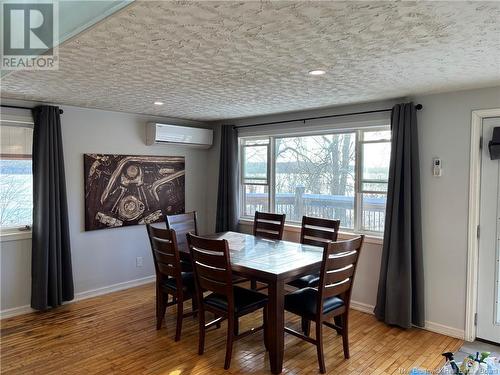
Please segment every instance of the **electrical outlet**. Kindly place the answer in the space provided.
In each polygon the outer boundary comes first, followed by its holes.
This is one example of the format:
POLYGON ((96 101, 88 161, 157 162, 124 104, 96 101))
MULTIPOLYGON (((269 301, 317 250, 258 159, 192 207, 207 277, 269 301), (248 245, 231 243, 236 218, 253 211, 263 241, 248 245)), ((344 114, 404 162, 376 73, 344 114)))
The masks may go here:
POLYGON ((143 265, 143 257, 136 257, 136 267, 142 267, 143 265))

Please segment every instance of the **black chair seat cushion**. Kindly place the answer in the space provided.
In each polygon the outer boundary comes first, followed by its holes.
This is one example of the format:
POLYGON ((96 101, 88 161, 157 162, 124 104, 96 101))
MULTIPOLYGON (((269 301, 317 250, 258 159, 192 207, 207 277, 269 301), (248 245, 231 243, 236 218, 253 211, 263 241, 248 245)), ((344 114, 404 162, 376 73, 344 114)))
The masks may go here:
POLYGON ((319 277, 320 279, 319 273, 311 275, 307 275, 288 283, 290 285, 300 289, 308 287, 314 287, 318 286, 319 282, 319 277))
MULTIPOLYGON (((194 274, 191 272, 181 272, 182 282, 183 288, 183 292, 187 292, 191 294, 194 294, 195 289, 194 274)), ((169 289, 173 290, 174 292, 177 291, 177 287, 175 278, 169 278, 163 280, 161 285, 166 288, 169 289)))
MULTIPOLYGON (((266 295, 252 290, 236 286, 233 287, 234 293, 234 297, 235 313, 237 314, 255 310, 259 308, 264 307, 268 299, 266 295)), ((227 311, 228 307, 227 300, 225 296, 217 293, 213 293, 204 298, 205 304, 219 309, 227 311)))
MULTIPOLYGON (((300 289, 289 294, 285 295, 284 305, 286 310, 300 316, 308 317, 314 319, 317 309, 318 290, 308 287, 306 288, 300 289)), ((344 301, 340 298, 335 296, 327 298, 323 301, 323 313, 325 314, 344 305, 344 301)))

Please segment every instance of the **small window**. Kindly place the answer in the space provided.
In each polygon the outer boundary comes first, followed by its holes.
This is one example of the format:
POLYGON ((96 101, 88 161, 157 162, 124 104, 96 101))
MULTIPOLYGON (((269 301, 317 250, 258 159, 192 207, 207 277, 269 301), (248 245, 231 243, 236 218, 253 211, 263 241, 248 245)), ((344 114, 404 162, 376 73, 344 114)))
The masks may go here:
POLYGON ((269 138, 262 139, 242 139, 240 146, 241 170, 241 184, 242 188, 241 195, 242 216, 252 216, 256 210, 268 212, 270 210, 269 201, 269 138))
POLYGON ((360 231, 371 232, 383 232, 384 229, 389 169, 391 150, 391 134, 390 130, 376 131, 370 131, 362 130, 360 133, 360 157, 361 161, 360 170, 360 187, 359 191, 360 195, 359 199, 361 215, 360 226, 360 231))
POLYGON ((32 165, 32 147, 33 131, 32 127, 3 125, 0 126, 0 136, 1 140, 0 149, 0 229, 2 230, 30 226, 32 225, 33 195, 32 165))

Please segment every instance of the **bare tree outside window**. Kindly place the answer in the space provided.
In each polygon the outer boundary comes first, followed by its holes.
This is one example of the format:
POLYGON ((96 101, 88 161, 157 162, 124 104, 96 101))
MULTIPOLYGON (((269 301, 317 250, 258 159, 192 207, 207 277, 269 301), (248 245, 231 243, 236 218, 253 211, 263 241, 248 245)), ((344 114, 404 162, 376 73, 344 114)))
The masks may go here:
POLYGON ((31 152, 32 146, 33 128, 24 124, 14 125, 5 125, 1 124, 0 130, 0 229, 6 229, 23 227, 32 224, 33 197, 32 162, 31 152))
POLYGON ((275 202, 276 212, 285 212, 291 221, 300 221, 303 215, 323 217, 339 218, 345 228, 353 228, 353 215, 355 187, 355 133, 336 134, 275 139, 276 159, 276 197, 275 202))
POLYGON ((0 162, 0 226, 3 228, 31 225, 32 221, 32 185, 31 160, 8 160, 2 159, 0 162))

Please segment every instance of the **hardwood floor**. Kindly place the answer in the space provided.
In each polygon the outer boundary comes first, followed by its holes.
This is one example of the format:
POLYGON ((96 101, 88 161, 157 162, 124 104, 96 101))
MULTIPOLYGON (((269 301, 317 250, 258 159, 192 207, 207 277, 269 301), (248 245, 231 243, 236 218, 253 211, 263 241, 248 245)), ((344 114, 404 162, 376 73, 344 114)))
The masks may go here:
MULTIPOLYGON (((197 355, 197 320, 190 318, 184 319, 181 342, 174 342, 175 326, 175 308, 168 308, 163 328, 156 332, 155 325, 154 284, 142 286, 66 305, 54 311, 24 315, 1 321, 1 374, 159 374, 170 375, 191 374, 270 374, 268 356, 265 351, 261 333, 250 336, 235 343, 231 368, 227 371, 223 370, 224 361, 226 325, 217 330, 211 329, 207 332, 204 356, 197 355)), ((341 337, 332 330, 324 328, 325 355, 327 372, 338 374, 401 374, 415 367, 430 369, 439 368, 443 363, 441 352, 458 350, 463 341, 419 329, 403 330, 386 326, 376 320, 373 316, 356 311, 351 311, 350 322, 350 338, 351 358, 344 361, 341 337)), ((286 334, 283 374, 312 374, 319 373, 315 346, 286 334)), ((257 313, 241 318, 241 330, 260 324, 261 314, 257 313)), ((301 322, 286 314, 287 323, 299 330, 301 322)))

